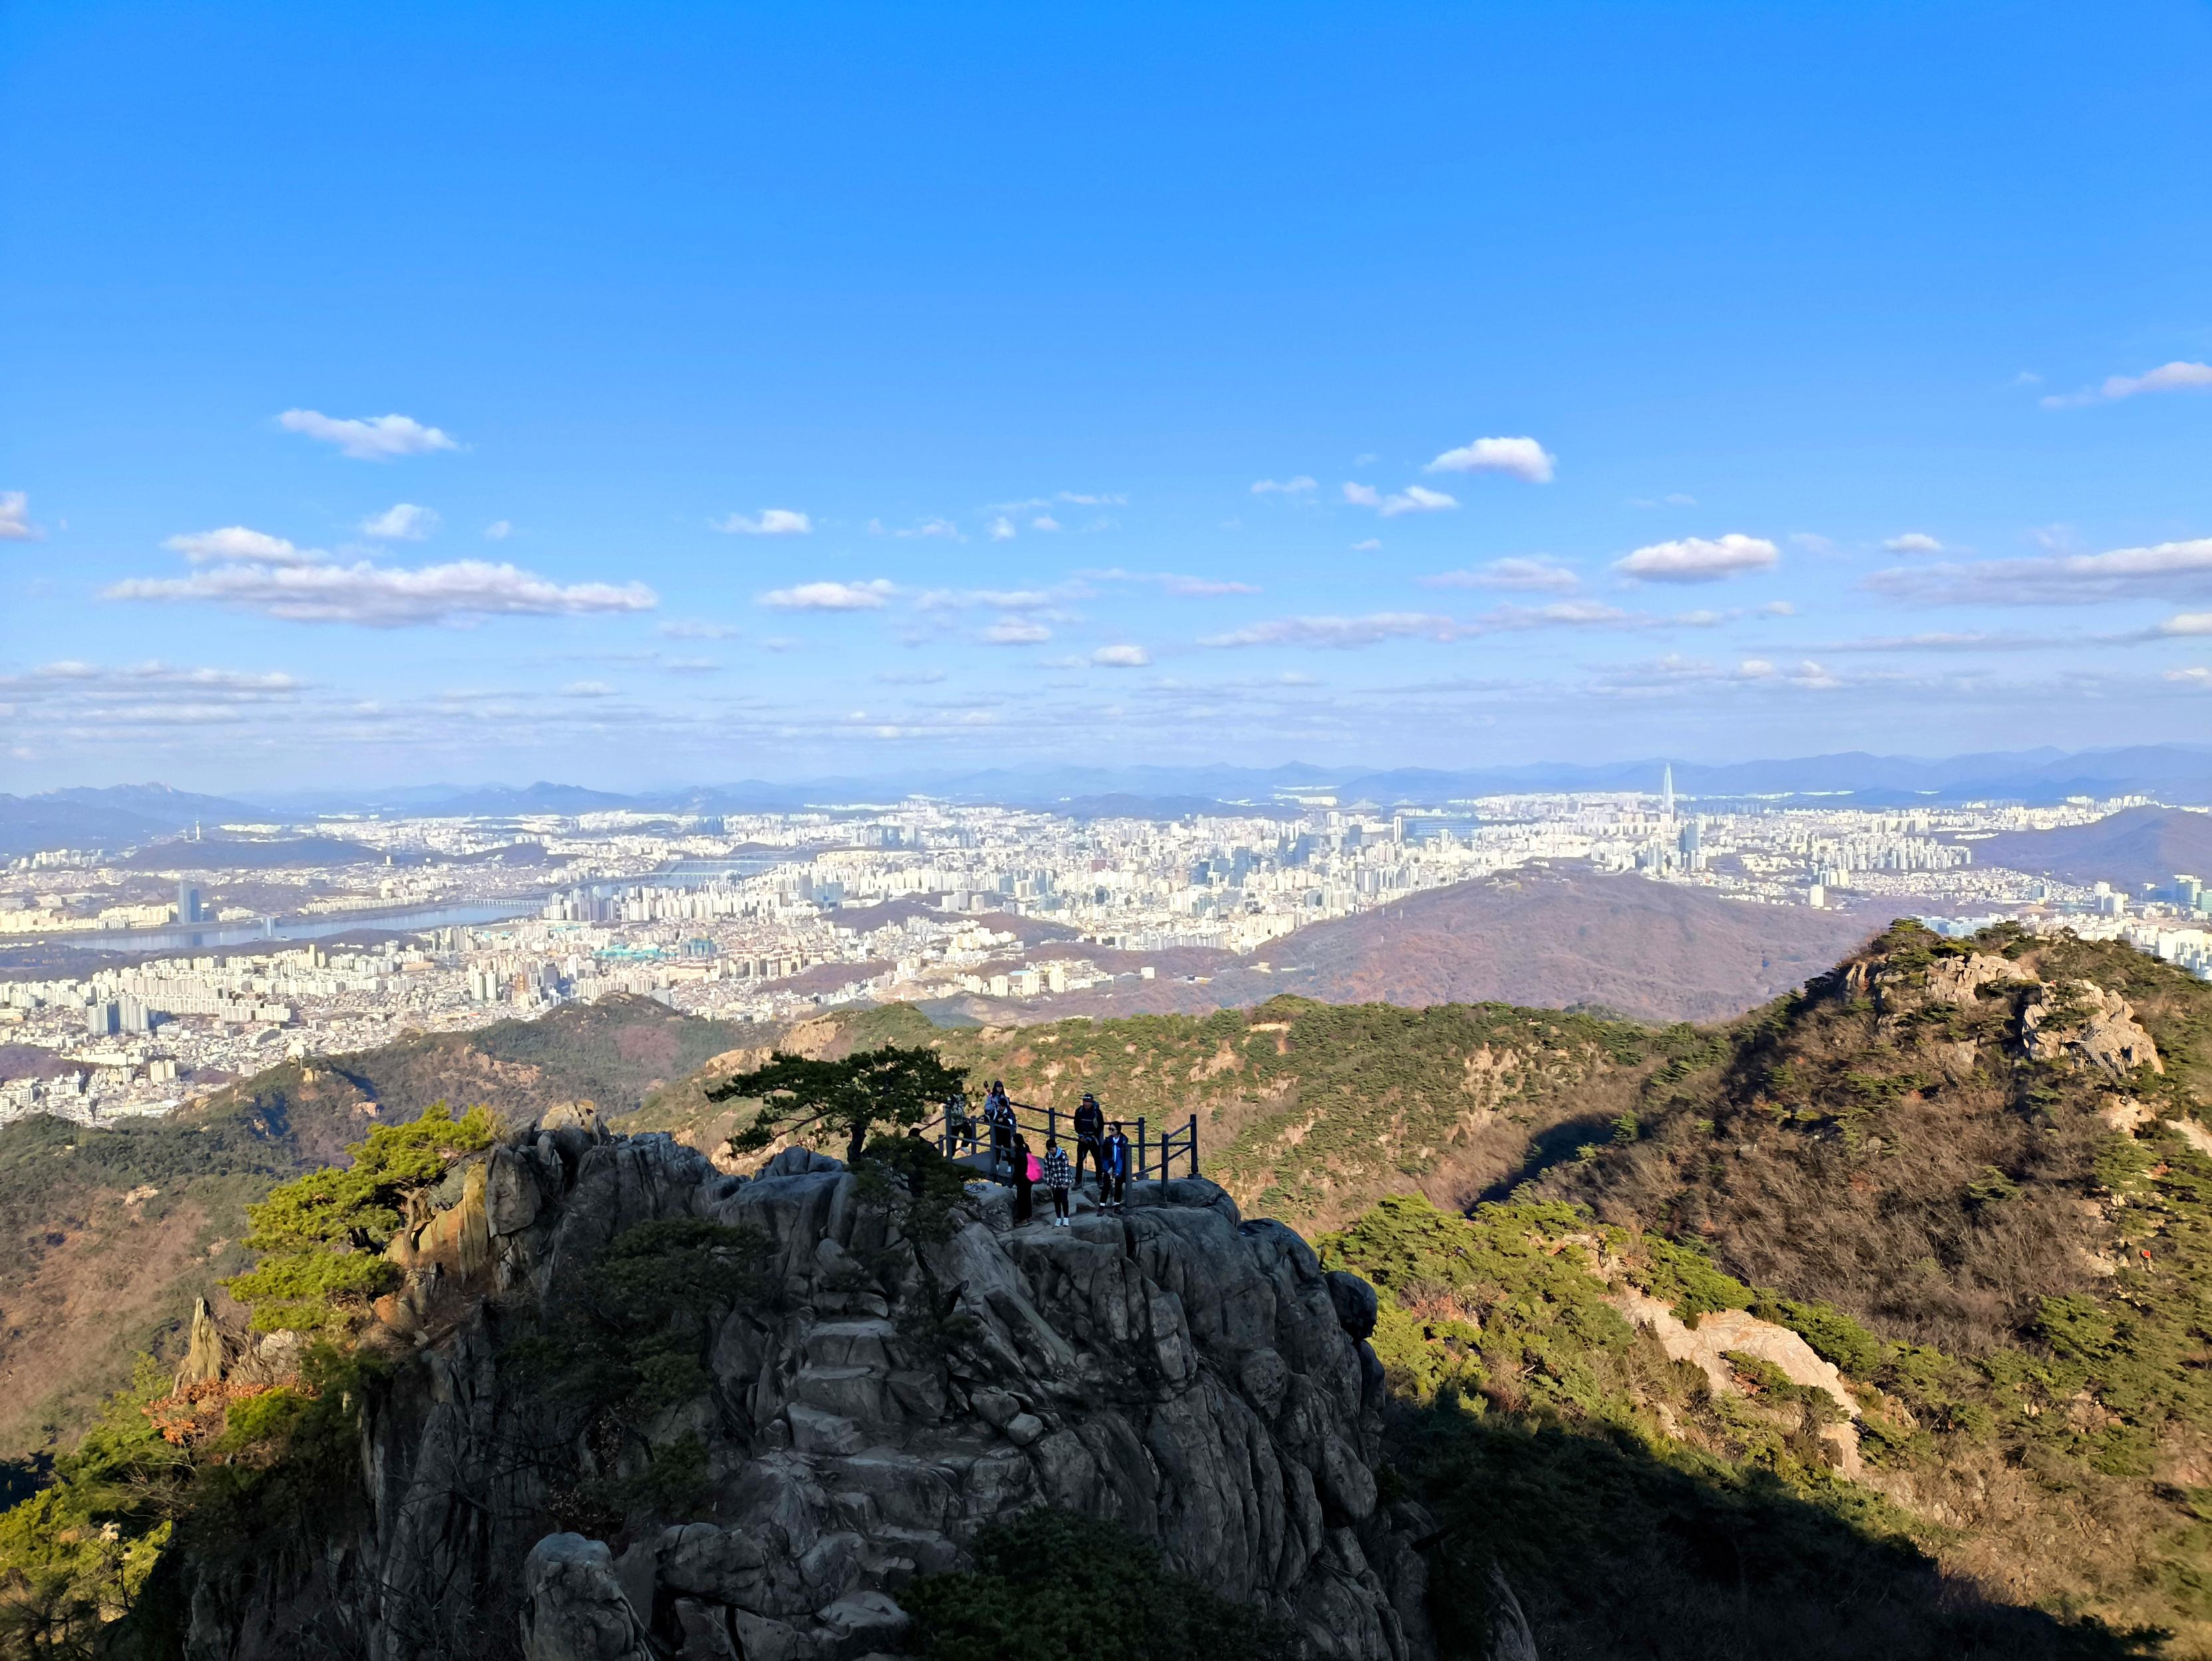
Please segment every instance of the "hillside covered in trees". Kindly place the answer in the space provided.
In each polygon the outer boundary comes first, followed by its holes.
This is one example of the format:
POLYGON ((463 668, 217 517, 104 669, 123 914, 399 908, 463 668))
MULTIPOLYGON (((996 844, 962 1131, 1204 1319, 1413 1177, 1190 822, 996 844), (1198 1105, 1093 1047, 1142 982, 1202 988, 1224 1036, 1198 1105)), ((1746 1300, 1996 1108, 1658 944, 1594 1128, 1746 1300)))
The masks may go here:
MULTIPOLYGON (((1720 1028, 1658 1028, 1498 1006, 1340 1008, 1285 999, 1246 1012, 1008 1029, 936 1029, 911 1009, 840 1012, 773 1037, 811 1056, 915 1043, 1033 1103, 1068 1108, 1086 1087, 1125 1116, 1200 1117, 1205 1166, 1245 1217, 1285 1216, 1314 1237, 1322 1263, 1375 1287, 1370 1341, 1386 1389, 1375 1481, 1427 1561, 1436 1652, 1474 1658, 1528 1638, 1541 1656, 2212 1656, 2212 989, 2126 947, 1998 930, 1959 943, 1901 924, 1802 990, 1720 1028)), ((38 1580, 21 1554, 125 1515, 100 1510, 118 1446, 174 1421, 183 1330, 167 1362, 126 1392, 0 1544, 11 1597, 38 1580)), ((206 1128, 164 1128, 217 1163, 234 1206, 259 1196, 315 1139, 384 1123, 317 1095, 322 1078, 241 1093, 206 1128)), ((769 1033, 748 1032, 635 1095, 629 1128, 671 1130, 709 1153, 749 1115, 705 1088, 766 1058, 769 1033)), ((362 1191, 415 1237, 462 1239, 483 1135, 428 1134, 433 1160, 362 1191)), ((231 1412, 187 1436, 198 1470, 248 1457, 282 1470, 319 1417, 289 1427, 231 1412)), ((1001 1633, 1005 1544, 984 1549, 937 1632, 1001 1633)), ((50 1126, 0 1167, 20 1196, 46 1167, 137 1176, 50 1126)), ((954 1227, 1005 1228, 987 1194, 961 1195, 916 1167, 900 1177, 954 1227)), ((320 1284, 310 1257, 238 1289, 263 1299, 320 1284)), ((1042 1256, 1021 1272, 1048 1325, 1070 1317, 1042 1256)), ((618 1549, 653 1513, 629 1475, 630 1521, 593 1502, 618 1549)), ((1163 1608, 1209 1594, 1179 1558, 1161 1565, 1163 1608)), ((640 1350, 593 1389, 656 1390, 640 1350)), ((912 1341, 957 1354, 960 1332, 925 1320, 912 1341)), ((149 1552, 146 1519, 132 1512, 117 1549, 149 1552)))

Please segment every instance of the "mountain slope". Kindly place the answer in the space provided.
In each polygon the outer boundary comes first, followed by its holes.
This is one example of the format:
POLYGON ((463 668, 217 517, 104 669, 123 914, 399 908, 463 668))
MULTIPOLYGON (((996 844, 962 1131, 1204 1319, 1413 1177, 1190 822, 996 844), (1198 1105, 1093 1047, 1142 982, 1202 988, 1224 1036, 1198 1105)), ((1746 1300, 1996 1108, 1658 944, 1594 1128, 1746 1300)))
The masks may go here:
POLYGON ((648 999, 621 998, 562 1010, 538 1022, 504 1022, 471 1032, 416 1037, 355 1056, 283 1063, 173 1116, 94 1131, 42 1116, 0 1128, 0 1459, 50 1446, 128 1375, 131 1355, 149 1347, 166 1355, 179 1343, 195 1297, 212 1294, 215 1278, 239 1269, 245 1206, 298 1172, 335 1161, 372 1125, 410 1123, 435 1101, 486 1105, 509 1119, 532 1119, 554 1103, 589 1102, 612 1113, 634 1108, 665 1083, 686 1077, 710 1056, 763 1035, 750 1026, 687 1019, 648 999))
POLYGON ((2212 814, 2156 806, 2128 809, 2088 824, 2043 831, 2007 832, 1972 844, 1977 862, 2047 875, 2081 885, 2106 880, 2124 892, 2136 893, 2142 884, 2166 886, 2177 873, 2199 874, 2212 882, 2212 814))

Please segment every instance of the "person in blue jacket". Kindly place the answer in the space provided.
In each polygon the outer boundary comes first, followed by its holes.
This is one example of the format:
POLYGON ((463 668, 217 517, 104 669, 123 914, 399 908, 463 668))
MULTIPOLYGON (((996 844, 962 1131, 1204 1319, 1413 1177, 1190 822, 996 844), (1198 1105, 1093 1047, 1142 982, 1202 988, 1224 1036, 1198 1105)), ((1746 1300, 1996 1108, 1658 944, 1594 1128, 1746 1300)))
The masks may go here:
POLYGON ((1110 1208, 1117 1213, 1123 1208, 1126 1183, 1130 1172, 1130 1145, 1119 1121, 1113 1123, 1102 1150, 1100 1206, 1102 1210, 1110 1208))

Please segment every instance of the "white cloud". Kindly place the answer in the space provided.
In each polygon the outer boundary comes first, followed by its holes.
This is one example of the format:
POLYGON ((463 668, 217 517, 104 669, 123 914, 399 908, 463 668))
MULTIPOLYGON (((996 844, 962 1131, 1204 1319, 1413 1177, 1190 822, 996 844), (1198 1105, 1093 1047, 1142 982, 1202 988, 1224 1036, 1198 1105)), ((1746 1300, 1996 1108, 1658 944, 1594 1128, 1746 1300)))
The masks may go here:
POLYGON ((1762 614, 1777 617, 1793 617, 1796 615, 1796 609, 1793 603, 1785 599, 1776 599, 1763 604, 1756 609, 1762 614))
POLYGON ((1480 437, 1464 446, 1444 452, 1426 465, 1429 472, 1501 472, 1533 483, 1550 483, 1553 478, 1557 458, 1547 452, 1533 437, 1480 437))
POLYGON ((506 540, 512 533, 514 528, 510 521, 503 519, 493 522, 483 529, 482 534, 485 539, 495 541, 506 540))
POLYGON ((1346 481, 1341 488, 1343 500, 1348 504, 1376 508, 1382 517, 1395 517, 1411 513, 1443 510, 1455 508, 1460 504, 1449 495, 1411 484, 1405 490, 1385 496, 1373 486, 1346 481))
POLYGON ((666 659, 659 666, 671 673, 699 674, 719 672, 725 666, 720 660, 703 658, 666 659))
POLYGON ((605 682, 595 680, 578 680, 566 684, 561 689, 563 696, 580 698, 598 698, 613 696, 615 689, 605 682))
POLYGON ((734 512, 718 520, 710 521, 710 527, 726 533, 759 536, 810 535, 813 528, 809 514, 785 508, 769 508, 750 516, 734 512))
POLYGON ((1806 552, 1822 557, 1834 556, 1839 551, 1838 545, 1832 539, 1822 534, 1808 532, 1795 532, 1787 538, 1792 545, 1806 552))
POLYGON ((2212 635, 2212 612, 2176 614, 2157 629, 2158 635, 2171 636, 2191 636, 2212 635))
POLYGON ((1151 661, 1148 653, 1140 646, 1125 643, 1103 646, 1092 653, 1090 662, 1101 666, 1122 667, 1146 667, 1151 661))
POLYGON ((1434 587, 1476 587, 1521 591, 1571 591, 1581 586, 1577 574, 1547 557, 1503 557, 1475 569, 1446 572, 1418 579, 1422 586, 1434 587))
POLYGON ((27 493, 19 490, 0 491, 0 540, 32 540, 40 538, 43 532, 28 520, 27 493))
POLYGON ((2063 408, 2121 399, 2145 392, 2212 389, 2212 364, 2175 360, 2136 376, 2110 376, 2096 388, 2068 394, 2047 396, 2040 401, 2045 408, 2063 408))
POLYGON ((797 610, 848 611, 881 609, 895 588, 888 580, 878 579, 855 583, 820 580, 761 594, 758 604, 778 609, 797 610))
POLYGON ((1056 493, 1056 500, 1068 504, 1094 507, 1115 506, 1127 506, 1128 499, 1125 493, 1088 494, 1063 490, 1056 493))
POLYGON ((194 564, 223 562, 242 562, 265 564, 301 564, 318 563, 329 557, 323 550, 297 548, 290 540, 238 526, 202 532, 181 534, 167 538, 163 545, 183 555, 194 564))
POLYGON ((1249 488, 1253 495, 1280 494, 1287 496, 1307 496, 1317 490, 1317 481, 1311 477, 1301 475, 1285 480, 1263 479, 1254 483, 1249 488))
POLYGON ((1395 517, 1411 513, 1439 511, 1454 508, 1459 505, 1455 498, 1449 495, 1417 485, 1408 485, 1404 491, 1392 494, 1382 501, 1380 509, 1382 517, 1395 517))
POLYGON ((988 534, 992 541, 1001 541, 1013 538, 1018 532, 1012 519, 1006 515, 1002 514, 993 519, 988 526, 988 534))
POLYGON ((1686 538, 1640 547, 1614 563, 1613 569, 1632 580, 1646 581, 1695 582, 1716 581, 1742 573, 1769 569, 1778 563, 1778 551, 1771 540, 1729 532, 1718 538, 1686 538))
POLYGON ((1886 551, 1894 553, 1933 555, 1944 551, 1944 545, 1938 538, 1923 532, 1915 532, 1899 534, 1887 539, 1881 545, 1886 551))
POLYGON ((1460 637, 1461 627, 1452 618, 1434 614, 1407 612, 1382 612, 1359 617, 1322 616, 1270 619, 1235 631, 1202 638, 1200 645, 1213 648, 1280 645, 1336 648, 1364 648, 1391 640, 1422 638, 1447 642, 1460 637))
POLYGON ((1672 492, 1662 498, 1665 505, 1678 507, 1693 507, 1698 505, 1697 500, 1693 496, 1681 492, 1672 492))
POLYGON ((664 623, 659 626, 659 631, 663 636, 674 639, 726 639, 734 637, 738 631, 732 625, 719 623, 695 620, 680 620, 664 623))
POLYGON ((2153 599, 2212 592, 2212 537, 2087 554, 1891 568, 1868 577, 1867 587, 1896 599, 1926 604, 2075 604, 2099 599, 2153 599))
POLYGON ((992 624, 983 632, 983 640, 993 644, 1024 644, 1039 643, 1051 639, 1051 630, 1042 624, 1030 619, 1009 617, 992 624))
POLYGON ((1039 514, 1030 520, 1030 528, 1042 532, 1050 532, 1060 531, 1062 527, 1059 521, 1048 514, 1039 514))
POLYGON ((1171 595, 1195 598, 1256 594, 1262 592, 1258 586, 1241 581, 1168 574, 1158 579, 1164 591, 1171 595))
POLYGON ((337 419, 311 410, 285 411, 277 419, 284 429, 337 447, 343 454, 355 459, 379 461, 459 448, 455 441, 438 428, 426 426, 404 415, 392 414, 369 418, 337 419))
POLYGON ((507 564, 471 560, 415 569, 380 567, 365 561, 356 563, 227 563, 179 579, 131 579, 108 587, 100 596, 106 599, 216 603, 288 621, 347 623, 372 628, 468 623, 489 616, 570 616, 651 610, 658 597, 643 584, 582 583, 562 585, 507 564))
POLYGON ((1352 551, 1370 552, 1379 551, 1382 545, 1379 538, 1370 537, 1355 541, 1351 546, 1352 551))
POLYGON ((435 511, 416 504, 402 502, 363 520, 359 529, 366 535, 380 539, 422 540, 436 529, 441 521, 435 511))
POLYGON ((877 682, 888 684, 918 685, 940 684, 947 678, 946 672, 938 667, 908 671, 890 671, 878 672, 871 678, 877 682))
POLYGON ((896 537, 909 538, 936 538, 963 540, 955 522, 941 518, 929 518, 915 526, 900 529, 893 532, 896 537))
POLYGON ((2163 678, 2170 682, 2212 688, 2212 668, 2197 666, 2165 672, 2163 678))

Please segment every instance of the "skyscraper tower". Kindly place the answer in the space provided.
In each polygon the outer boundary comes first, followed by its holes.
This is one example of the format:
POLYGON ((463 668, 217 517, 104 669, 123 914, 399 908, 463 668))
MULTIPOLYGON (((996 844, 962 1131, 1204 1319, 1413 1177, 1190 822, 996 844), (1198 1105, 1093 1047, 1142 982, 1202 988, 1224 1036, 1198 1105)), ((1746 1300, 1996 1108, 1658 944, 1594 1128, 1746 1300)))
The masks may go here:
POLYGON ((1662 817, 1670 821, 1675 817, 1675 805, 1674 782, 1672 775, 1671 764, 1667 764, 1662 771, 1662 817))

